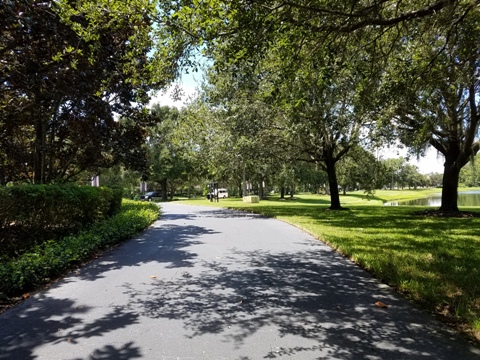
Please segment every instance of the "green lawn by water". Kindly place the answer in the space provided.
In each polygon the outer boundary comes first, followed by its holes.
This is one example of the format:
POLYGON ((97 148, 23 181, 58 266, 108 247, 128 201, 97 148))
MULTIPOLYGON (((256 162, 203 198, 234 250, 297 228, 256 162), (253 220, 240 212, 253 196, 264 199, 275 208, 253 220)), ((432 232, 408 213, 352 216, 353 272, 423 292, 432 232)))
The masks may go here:
MULTIPOLYGON (((387 201, 421 198, 440 191, 438 188, 429 190, 377 191, 373 199, 369 199, 361 192, 352 193, 341 197, 341 204, 349 209, 345 211, 331 211, 327 209, 330 203, 329 197, 322 195, 296 195, 294 199, 282 200, 275 196, 257 203, 251 204, 244 203, 241 199, 222 199, 217 203, 203 199, 181 201, 192 204, 218 206, 238 209, 259 213, 282 220, 304 229, 325 242, 369 271, 376 277, 394 287, 406 297, 439 316, 480 344, 480 218, 436 218, 413 215, 413 212, 425 209, 425 207, 386 207, 382 204, 387 201)), ((463 210, 480 212, 478 207, 463 210)))

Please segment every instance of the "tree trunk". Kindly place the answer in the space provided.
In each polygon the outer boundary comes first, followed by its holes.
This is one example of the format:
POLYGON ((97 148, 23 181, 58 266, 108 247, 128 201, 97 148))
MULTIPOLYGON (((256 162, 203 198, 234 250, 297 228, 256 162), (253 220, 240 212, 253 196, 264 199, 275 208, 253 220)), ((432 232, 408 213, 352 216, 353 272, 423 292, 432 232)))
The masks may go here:
POLYGON ((335 166, 335 162, 332 158, 326 161, 326 170, 328 178, 330 191, 331 203, 330 210, 341 210, 342 208, 340 204, 340 199, 338 187, 338 183, 336 175, 335 166))
POLYGON ((442 184, 442 194, 440 211, 453 212, 458 210, 457 197, 458 199, 458 185, 460 169, 457 165, 455 161, 450 159, 446 158, 444 169, 443 179, 442 184))
MULTIPOLYGON (((6 180, 6 176, 5 165, 1 164, 0 167, 0 184, 1 186, 5 186, 7 182, 6 180)), ((1 160, 3 164, 4 163, 3 159, 0 158, 0 162, 1 160)))
POLYGON ((162 180, 161 178, 161 186, 162 200, 167 201, 167 192, 168 194, 167 187, 167 178, 163 178, 162 180))
POLYGON ((280 196, 281 194, 280 198, 283 199, 285 198, 285 188, 283 185, 280 190, 280 196))
POLYGON ((35 122, 35 143, 34 166, 34 184, 43 184, 45 179, 45 128, 41 117, 39 115, 35 122))

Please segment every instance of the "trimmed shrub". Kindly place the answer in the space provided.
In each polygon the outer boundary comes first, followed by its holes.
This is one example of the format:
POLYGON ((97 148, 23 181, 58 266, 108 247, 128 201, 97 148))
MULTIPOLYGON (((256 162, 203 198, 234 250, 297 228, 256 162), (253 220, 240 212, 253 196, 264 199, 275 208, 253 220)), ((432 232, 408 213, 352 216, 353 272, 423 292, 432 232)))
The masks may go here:
POLYGON ((159 209, 156 205, 149 203, 136 202, 129 200, 124 200, 125 204, 119 213, 114 216, 92 226, 90 230, 81 232, 73 236, 67 236, 61 239, 47 241, 40 245, 35 246, 28 252, 21 255, 14 259, 0 263, 0 299, 7 299, 13 296, 17 296, 42 284, 48 282, 50 278, 55 278, 85 261, 89 260, 96 251, 105 249, 129 239, 146 228, 159 217, 159 209))
POLYGON ((0 187, 0 244, 4 243, 0 249, 3 254, 12 255, 17 252, 44 241, 78 231, 88 225, 102 220, 117 213, 121 207, 122 195, 121 190, 116 189, 91 187, 87 186, 83 187, 70 185, 22 185, 11 187, 0 187))

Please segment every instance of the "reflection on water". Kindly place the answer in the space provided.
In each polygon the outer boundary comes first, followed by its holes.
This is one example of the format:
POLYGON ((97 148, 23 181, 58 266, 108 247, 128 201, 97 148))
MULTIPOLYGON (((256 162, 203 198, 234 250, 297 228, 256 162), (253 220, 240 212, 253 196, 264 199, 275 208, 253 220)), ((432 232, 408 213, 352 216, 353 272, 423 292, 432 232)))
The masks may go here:
MULTIPOLYGON (((403 201, 396 201, 384 204, 391 206, 401 206, 405 205, 416 206, 441 206, 441 193, 433 194, 426 198, 413 200, 403 201)), ((480 206, 480 191, 467 191, 465 192, 459 192, 458 197, 458 206, 464 206, 468 207, 473 206, 480 206)))

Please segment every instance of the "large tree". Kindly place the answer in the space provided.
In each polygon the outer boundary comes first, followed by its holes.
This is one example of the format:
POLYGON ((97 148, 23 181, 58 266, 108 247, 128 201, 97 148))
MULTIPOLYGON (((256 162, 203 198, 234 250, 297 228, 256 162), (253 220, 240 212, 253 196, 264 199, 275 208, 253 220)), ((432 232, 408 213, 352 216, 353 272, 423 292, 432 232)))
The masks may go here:
POLYGON ((203 84, 202 99, 211 116, 207 117, 209 124, 205 124, 206 135, 212 140, 209 144, 203 144, 204 148, 208 147, 211 161, 208 170, 213 179, 238 184, 240 195, 244 190, 241 185, 247 181, 259 185, 258 190, 260 197, 264 195, 262 184, 280 165, 288 160, 288 155, 282 143, 284 139, 282 132, 276 125, 276 117, 277 113, 271 105, 265 102, 257 84, 240 71, 217 71, 210 69, 207 74, 207 81, 203 84))
POLYGON ((147 153, 148 164, 148 168, 144 178, 148 179, 150 184, 159 185, 161 189, 163 200, 167 200, 167 195, 169 191, 172 197, 178 187, 187 182, 190 173, 194 171, 188 148, 184 143, 176 141, 179 137, 176 133, 181 130, 180 123, 181 112, 176 108, 156 104, 151 108, 151 113, 157 124, 149 128, 149 135, 147 141, 148 155, 147 153))
POLYGON ((445 29, 444 33, 421 26, 414 28, 415 32, 405 39, 405 43, 398 49, 397 55, 386 70, 385 85, 391 97, 386 119, 393 122, 402 142, 420 152, 428 143, 445 156, 442 190, 442 202, 440 210, 445 212, 458 211, 457 200, 457 191, 460 171, 475 155, 480 149, 480 134, 479 130, 480 116, 480 60, 480 10, 476 8, 464 13, 461 23, 445 29))
POLYGON ((1 182, 20 180, 28 180, 34 183, 66 181, 87 169, 92 171, 121 162, 132 167, 143 163, 137 159, 143 156, 142 144, 145 137, 145 128, 149 121, 144 105, 148 102, 148 91, 168 84, 176 75, 185 46, 163 22, 153 26, 153 21, 161 20, 162 14, 149 0, 110 1, 30 0, 6 0, 0 7, 0 166, 1 182))

